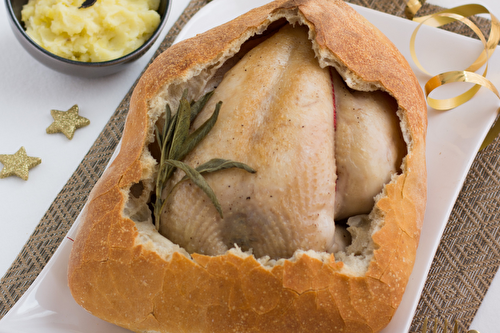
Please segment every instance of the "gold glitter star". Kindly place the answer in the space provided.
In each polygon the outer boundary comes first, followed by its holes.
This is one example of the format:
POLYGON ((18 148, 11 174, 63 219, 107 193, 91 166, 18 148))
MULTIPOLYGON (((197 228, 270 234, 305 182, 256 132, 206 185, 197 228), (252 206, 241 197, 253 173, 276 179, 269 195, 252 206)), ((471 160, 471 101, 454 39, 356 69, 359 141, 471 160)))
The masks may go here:
POLYGON ((24 180, 28 180, 29 169, 30 169, 41 163, 41 158, 27 156, 26 152, 24 147, 22 147, 14 154, 10 155, 4 154, 0 154, 0 162, 5 165, 0 172, 0 178, 5 178, 14 175, 18 176, 24 180))
POLYGON ((79 110, 78 105, 74 105, 67 111, 51 110, 51 114, 55 121, 46 129, 47 134, 52 134, 62 132, 68 139, 72 139, 75 131, 79 128, 89 125, 90 123, 89 119, 83 117, 78 114, 79 110))

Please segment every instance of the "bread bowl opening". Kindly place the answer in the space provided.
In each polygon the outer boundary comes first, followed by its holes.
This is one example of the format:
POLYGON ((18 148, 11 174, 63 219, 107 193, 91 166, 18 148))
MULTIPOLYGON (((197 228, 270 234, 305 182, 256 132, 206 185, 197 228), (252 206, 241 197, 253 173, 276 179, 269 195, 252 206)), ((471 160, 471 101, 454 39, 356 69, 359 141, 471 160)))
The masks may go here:
POLYGON ((150 142, 142 158, 148 163, 156 164, 155 172, 130 188, 124 214, 136 222, 142 244, 154 247, 167 257, 177 251, 189 256, 194 253, 216 256, 230 251, 241 256, 253 255, 263 263, 272 266, 287 260, 294 260, 304 252, 326 261, 332 252, 336 260, 344 262, 344 272, 355 275, 363 275, 376 247, 371 236, 382 226, 383 217, 374 203, 385 194, 384 185, 397 178, 403 168, 407 145, 404 140, 396 101, 375 83, 366 83, 333 58, 326 58, 313 40, 314 35, 305 23, 296 18, 287 21, 285 16, 261 31, 249 31, 244 43, 236 42, 228 51, 204 66, 191 71, 187 80, 171 83, 150 101, 150 142), (156 133, 165 127, 165 109, 167 104, 174 115, 179 106, 183 92, 187 90, 187 102, 198 99, 213 89, 214 94, 194 120, 189 133, 200 127, 213 113, 217 102, 222 101, 218 120, 210 132, 182 161, 195 168, 212 158, 222 158, 245 163, 257 171, 254 175, 238 168, 219 171, 203 176, 218 198, 224 215, 223 219, 205 192, 188 180, 182 180, 186 172, 176 170, 161 195, 166 203, 161 213, 159 232, 154 231, 159 222, 154 217, 156 178, 162 154, 156 133))

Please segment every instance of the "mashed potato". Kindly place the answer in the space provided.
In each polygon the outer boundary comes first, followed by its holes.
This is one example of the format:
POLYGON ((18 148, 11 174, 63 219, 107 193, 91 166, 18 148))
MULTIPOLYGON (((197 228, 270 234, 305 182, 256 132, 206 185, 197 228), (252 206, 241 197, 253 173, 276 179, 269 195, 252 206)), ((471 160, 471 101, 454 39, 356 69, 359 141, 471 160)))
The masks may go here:
POLYGON ((73 60, 87 62, 100 62, 119 58, 133 51, 139 47, 154 33, 160 22, 160 16, 157 12, 160 0, 99 0, 89 8, 79 8, 84 0, 29 0, 22 10, 22 19, 26 26, 27 34, 38 44, 50 52, 62 57, 73 60))

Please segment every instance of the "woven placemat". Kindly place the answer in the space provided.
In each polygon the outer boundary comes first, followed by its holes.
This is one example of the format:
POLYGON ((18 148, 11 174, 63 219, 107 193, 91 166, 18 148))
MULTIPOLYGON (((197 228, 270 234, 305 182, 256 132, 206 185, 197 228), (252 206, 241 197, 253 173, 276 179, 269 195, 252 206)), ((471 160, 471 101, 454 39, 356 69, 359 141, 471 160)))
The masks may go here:
MULTIPOLYGON (((424 318, 437 318, 441 322, 458 320, 461 331, 468 328, 500 264, 500 138, 497 138, 491 145, 477 155, 452 212, 433 262, 409 332, 421 333, 424 318)), ((19 255, 0 282, 0 318, 4 316, 32 283, 46 264, 63 239, 84 205, 90 191, 103 172, 121 137, 128 109, 132 87, 119 106, 77 169, 52 204, 19 255)), ((209 1, 203 0, 193 0, 169 32, 152 59, 170 46, 179 32, 188 20, 209 1)), ((405 1, 348 0, 349 2, 398 16, 404 17, 405 1)), ((474 36, 470 30, 458 24, 448 24, 445 29, 468 36, 474 36)), ((487 36, 489 28, 489 20, 475 17, 475 22, 487 36)), ((420 16, 439 11, 438 7, 425 4, 416 16, 420 16)), ((438 331, 443 332, 441 326, 438 331)))

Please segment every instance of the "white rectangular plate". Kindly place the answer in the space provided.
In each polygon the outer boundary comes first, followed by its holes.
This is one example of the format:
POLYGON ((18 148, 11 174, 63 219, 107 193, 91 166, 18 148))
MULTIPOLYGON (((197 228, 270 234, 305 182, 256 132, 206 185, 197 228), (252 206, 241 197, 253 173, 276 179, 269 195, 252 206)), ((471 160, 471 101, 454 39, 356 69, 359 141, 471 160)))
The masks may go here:
MULTIPOLYGON (((430 109, 428 115, 429 122, 427 144, 428 190, 428 203, 415 266, 401 304, 390 324, 383 332, 407 332, 409 327, 435 253, 452 209, 474 157, 483 139, 495 118, 498 107, 496 97, 486 89, 482 89, 471 101, 449 112, 440 112, 430 109)), ((72 241, 66 238, 42 272, 25 294, 0 322, 0 333, 57 333, 61 332, 89 333, 111 333, 128 331, 95 318, 77 305, 71 296, 67 286, 66 269, 72 241)), ((417 45, 419 59, 433 73, 465 69, 481 51, 481 45, 479 41, 437 29, 424 27, 419 34, 417 45)), ((204 7, 187 24, 176 40, 186 39, 232 19, 255 7, 268 3, 269 0, 238 1, 232 0, 216 0, 204 7)), ((423 87, 429 78, 421 73, 413 64, 409 51, 409 40, 416 23, 359 6, 352 7, 381 30, 395 44, 411 65, 423 87)), ((497 87, 500 83, 500 58, 497 52, 490 61, 489 78, 497 87)), ((445 97, 463 91, 462 86, 450 85, 438 93, 445 97)), ((73 237, 79 222, 78 218, 67 237, 73 237)))

